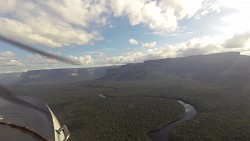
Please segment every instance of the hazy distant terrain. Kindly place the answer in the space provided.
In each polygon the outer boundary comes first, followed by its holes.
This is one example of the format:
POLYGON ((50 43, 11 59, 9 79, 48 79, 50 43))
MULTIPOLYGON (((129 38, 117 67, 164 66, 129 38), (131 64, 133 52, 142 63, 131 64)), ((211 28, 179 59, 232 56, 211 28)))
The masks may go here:
POLYGON ((111 68, 115 68, 113 67, 98 67, 94 68, 74 68, 60 69, 34 70, 25 72, 15 73, 4 73, 0 74, 0 84, 5 85, 11 85, 19 83, 18 84, 20 85, 24 84, 26 85, 30 83, 32 84, 51 85, 64 83, 77 82, 82 82, 84 81, 91 80, 104 76, 106 73, 107 69, 111 68))
POLYGON ((70 141, 85 140, 91 141, 100 140, 106 141, 125 140, 131 140, 140 141, 149 140, 146 135, 147 132, 158 129, 163 125, 167 123, 183 116, 183 107, 176 101, 164 99, 164 100, 157 99, 157 97, 166 97, 178 99, 191 104, 197 109, 198 113, 194 118, 173 130, 170 137, 170 141, 181 141, 185 140, 196 141, 219 141, 224 140, 231 141, 240 140, 245 141, 250 139, 250 57, 241 55, 235 51, 231 53, 226 53, 194 56, 179 58, 172 58, 146 61, 142 63, 130 64, 115 68, 107 68, 107 74, 101 73, 95 77, 90 77, 86 71, 81 72, 86 75, 75 75, 72 82, 72 77, 68 77, 64 70, 52 70, 28 72, 25 79, 19 84, 13 86, 11 90, 13 94, 34 96, 44 100, 52 109, 58 117, 61 123, 67 124, 72 134, 70 141), (100 93, 107 96, 114 96, 113 98, 99 97, 100 93), (64 80, 62 84, 55 82, 64 80), (56 78, 51 79, 52 75, 56 78), (42 75, 50 77, 41 77, 42 75), (29 79, 29 76, 35 77, 29 79), (40 76, 36 77, 38 73, 40 76))
POLYGON ((234 81, 238 80, 244 83, 250 81, 250 57, 248 56, 241 55, 237 52, 231 52, 227 53, 223 53, 206 55, 201 55, 193 56, 178 58, 171 58, 156 60, 152 60, 146 61, 142 63, 132 64, 128 64, 118 68, 110 69, 107 74, 103 79, 114 80, 149 80, 166 79, 169 77, 178 77, 187 79, 191 79, 200 81, 209 82, 215 81, 217 82, 234 81))
POLYGON ((22 73, 0 73, 0 85, 8 86, 11 85, 16 84, 20 79, 22 75, 22 73))

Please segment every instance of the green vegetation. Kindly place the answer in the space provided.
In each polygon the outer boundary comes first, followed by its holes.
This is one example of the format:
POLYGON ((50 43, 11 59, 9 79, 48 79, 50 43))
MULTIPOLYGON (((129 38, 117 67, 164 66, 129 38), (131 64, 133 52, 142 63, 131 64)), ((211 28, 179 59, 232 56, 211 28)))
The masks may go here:
POLYGON ((143 81, 105 81, 101 80, 61 85, 21 85, 17 86, 13 89, 16 94, 32 95, 42 99, 49 105, 58 117, 61 123, 68 125, 72 135, 70 141, 85 140, 98 140, 102 141, 109 140, 109 141, 116 140, 149 140, 145 134, 151 130, 157 129, 164 124, 183 116, 183 107, 178 103, 172 100, 151 98, 145 98, 145 96, 162 97, 167 97, 179 99, 194 106, 197 109, 198 113, 195 117, 174 129, 170 136, 170 141, 177 141, 190 140, 194 141, 198 140, 207 141, 235 140, 244 141, 250 140, 250 95, 247 86, 241 87, 234 87, 217 83, 200 82, 184 78, 176 78, 172 77, 167 80, 143 81), (99 94, 104 94, 108 96, 114 96, 116 97, 102 98, 98 97, 99 94))
POLYGON ((19 90, 19 93, 27 95, 34 95, 46 101, 47 103, 56 114, 60 122, 67 125, 71 133, 70 141, 88 140, 89 141, 108 141, 125 140, 142 141, 151 140, 146 136, 149 131, 158 129, 167 123, 182 117, 184 112, 184 107, 174 100, 162 98, 147 98, 137 97, 139 98, 131 97, 108 97, 102 98, 98 96, 101 93, 111 91, 115 91, 113 87, 99 86, 92 82, 91 85, 85 83, 76 85, 75 84, 59 86, 43 86, 39 85, 35 86, 24 86, 16 87, 15 90, 19 90))
POLYGON ((198 112, 191 120, 187 121, 173 130, 170 135, 170 141, 177 141, 246 141, 250 140, 250 66, 250 57, 241 55, 238 53, 233 52, 231 53, 226 53, 206 55, 190 56, 191 57, 165 59, 146 61, 142 63, 125 65, 117 68, 108 70, 105 76, 96 80, 87 80, 83 82, 87 76, 79 77, 79 79, 73 79, 65 78, 64 73, 53 80, 47 79, 54 75, 49 75, 40 81, 33 80, 29 81, 22 81, 12 89, 15 94, 28 95, 34 96, 43 100, 48 104, 58 117, 60 122, 68 125, 72 135, 70 141, 87 140, 99 140, 103 141, 124 140, 149 140, 145 133, 159 128, 164 124, 182 117, 184 112, 184 108, 174 100, 164 99, 161 97, 173 98, 181 100, 194 106, 198 112), (110 97, 106 98, 102 98, 97 95, 102 94, 110 97))
POLYGON ((72 134, 72 141, 84 140, 93 141, 99 140, 104 141, 123 140, 144 141, 149 140, 145 133, 153 129, 157 129, 164 124, 182 116, 183 108, 181 105, 172 100, 161 99, 145 98, 142 99, 140 98, 92 98, 90 99, 83 99, 75 102, 63 108, 58 113, 60 121, 66 121, 65 124, 69 125, 69 128, 72 134))

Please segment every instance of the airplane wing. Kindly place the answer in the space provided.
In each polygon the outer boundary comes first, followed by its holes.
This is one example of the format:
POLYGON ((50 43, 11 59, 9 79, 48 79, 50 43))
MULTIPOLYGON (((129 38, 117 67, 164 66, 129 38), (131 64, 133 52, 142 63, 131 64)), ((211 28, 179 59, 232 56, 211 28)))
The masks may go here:
POLYGON ((67 128, 63 126, 62 128, 54 115, 47 105, 41 101, 30 97, 24 96, 12 96, 6 97, 0 97, 0 140, 7 141, 25 140, 26 141, 58 141, 67 140, 68 136, 69 136, 67 128), (64 134, 61 134, 62 130, 64 134))

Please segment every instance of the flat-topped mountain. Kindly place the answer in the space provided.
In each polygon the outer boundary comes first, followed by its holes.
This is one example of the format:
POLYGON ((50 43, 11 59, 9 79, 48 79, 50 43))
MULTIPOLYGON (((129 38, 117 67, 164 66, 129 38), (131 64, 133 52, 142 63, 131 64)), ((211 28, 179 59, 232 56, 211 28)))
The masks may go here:
POLYGON ((38 82, 44 84, 59 83, 78 82, 89 80, 93 80, 94 79, 99 78, 105 75, 108 68, 113 68, 111 67, 97 67, 93 68, 74 68, 56 69, 36 70, 26 71, 28 72, 16 73, 4 73, 0 74, 0 85, 5 85, 3 86, 11 85, 29 83, 34 84, 32 83, 38 82))
POLYGON ((45 81, 43 80, 50 81, 66 81, 75 80, 82 81, 95 79, 103 76, 106 74, 106 70, 111 67, 98 67, 94 68, 76 68, 58 69, 39 70, 26 71, 28 72, 22 74, 22 82, 37 81, 45 81))
POLYGON ((170 77, 168 76, 173 76, 192 79, 196 80, 207 81, 215 81, 219 80, 228 81, 238 81, 236 80, 245 81, 250 81, 250 56, 241 55, 237 52, 229 52, 227 53, 223 53, 204 55, 200 55, 192 56, 177 58, 170 58, 155 60, 149 60, 142 63, 129 64, 116 68, 108 69, 107 74, 100 79, 113 80, 147 80, 166 79, 170 77))
POLYGON ((171 81, 172 78, 179 78, 187 80, 193 80, 209 82, 221 82, 229 84, 229 83, 241 85, 244 84, 250 84, 250 56, 242 55, 237 52, 229 52, 227 53, 221 53, 204 55, 200 55, 176 58, 170 58, 155 60, 149 60, 142 63, 132 63, 118 67, 107 67, 85 68, 74 68, 60 69, 40 70, 36 70, 30 71, 23 73, 18 73, 14 75, 10 74, 2 74, 0 78, 1 82, 11 82, 16 81, 19 83, 29 83, 38 82, 44 84, 76 82, 80 82, 88 80, 94 80, 94 79, 123 81, 124 80, 157 80, 162 79, 171 81))

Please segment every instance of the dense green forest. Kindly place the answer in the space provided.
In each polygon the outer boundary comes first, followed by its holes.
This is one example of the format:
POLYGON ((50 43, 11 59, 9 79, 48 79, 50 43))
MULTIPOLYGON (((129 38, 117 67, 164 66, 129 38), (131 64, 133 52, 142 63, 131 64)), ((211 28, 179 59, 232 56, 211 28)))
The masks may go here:
POLYGON ((172 100, 161 99, 143 98, 132 98, 94 98, 92 99, 82 99, 81 101, 77 101, 63 108, 58 113, 60 121, 66 121, 65 124, 67 124, 72 134, 71 139, 73 141, 83 140, 94 141, 99 140, 104 141, 127 140, 142 141, 149 140, 146 133, 153 129, 157 129, 169 122, 173 120, 177 119, 181 117, 184 109, 181 105, 172 100))
POLYGON ((68 125, 71 135, 70 141, 88 140, 89 141, 109 141, 124 140, 143 141, 150 140, 147 136, 148 131, 156 130, 168 123, 184 116, 184 107, 175 100, 162 98, 136 97, 98 97, 99 94, 108 92, 109 90, 114 91, 114 88, 110 87, 104 87, 88 85, 79 85, 73 84, 69 86, 27 86, 18 87, 19 93, 36 96, 47 102, 47 103, 55 113, 61 123, 68 125))
POLYGON ((180 104, 173 100, 154 98, 150 97, 166 97, 179 99, 194 106, 198 112, 192 119, 184 123, 180 126, 174 129, 170 136, 170 141, 197 140, 209 141, 224 140, 239 140, 246 141, 250 139, 250 95, 246 87, 234 87, 217 83, 200 82, 183 78, 173 78, 166 80, 144 81, 105 81, 101 80, 91 81, 61 85, 24 85, 19 85, 13 88, 14 94, 31 95, 37 97, 45 101, 52 109, 58 117, 62 124, 67 124, 71 133, 70 141, 81 140, 136 140, 149 140, 145 133, 159 128, 164 124, 179 118, 183 116, 184 109, 180 104), (112 97, 101 98, 97 95, 102 94, 112 97), (144 96, 151 96, 146 98, 144 96))

